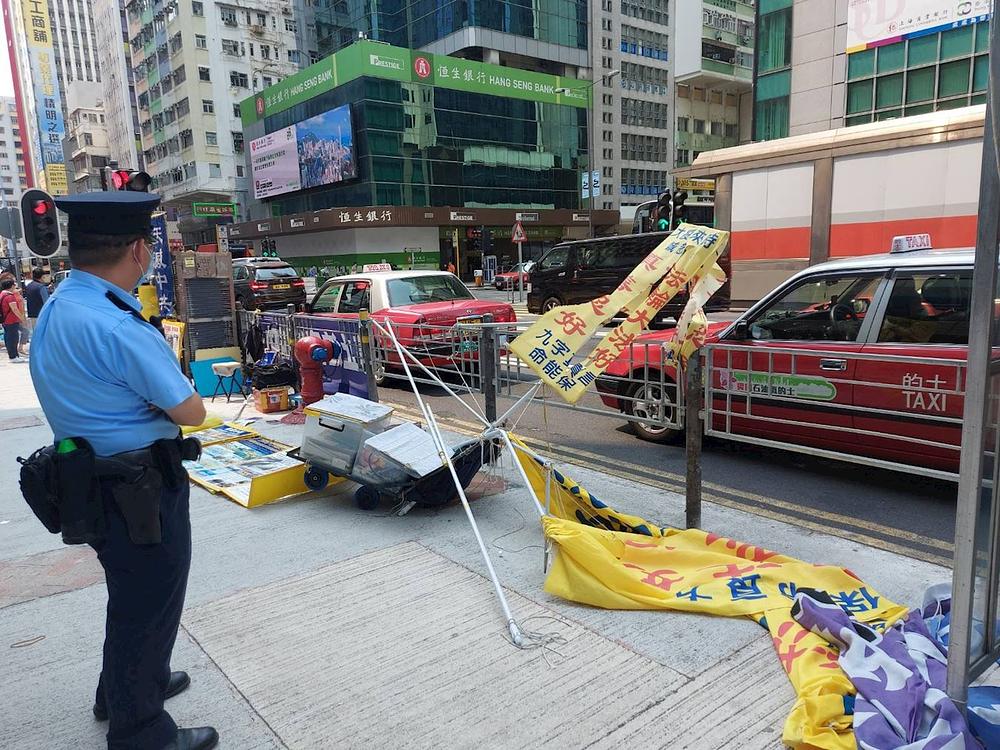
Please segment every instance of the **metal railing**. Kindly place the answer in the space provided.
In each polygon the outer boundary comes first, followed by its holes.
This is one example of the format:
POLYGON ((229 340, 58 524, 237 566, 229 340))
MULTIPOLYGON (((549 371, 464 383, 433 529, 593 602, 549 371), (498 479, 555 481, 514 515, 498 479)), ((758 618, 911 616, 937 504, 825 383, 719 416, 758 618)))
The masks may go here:
MULTIPOLYGON (((437 385, 434 376, 443 379, 455 392, 481 395, 486 415, 497 415, 497 398, 520 398, 538 378, 534 372, 509 351, 509 343, 529 328, 531 323, 493 323, 487 315, 485 321, 477 317, 459 320, 456 325, 447 326, 394 324, 393 330, 403 346, 416 356, 421 366, 411 368, 415 382, 429 386, 437 385)), ((663 359, 660 343, 634 344, 626 356, 627 374, 601 376, 597 391, 588 392, 579 402, 570 405, 542 388, 533 400, 552 408, 573 410, 618 419, 624 413, 628 420, 655 429, 682 430, 684 423, 684 385, 676 383, 669 373, 654 365, 663 359)), ((371 362, 366 362, 365 347, 361 347, 358 320, 311 315, 240 310, 238 316, 241 349, 249 326, 260 325, 266 349, 293 361, 294 342, 307 335, 339 341, 344 350, 344 366, 364 372, 370 365, 379 384, 408 383, 399 357, 386 333, 376 325, 372 331, 371 362)), ((602 338, 597 334, 573 361, 580 361, 602 338)))
POLYGON ((710 344, 703 347, 704 375, 704 425, 705 435, 953 481, 957 479, 957 472, 939 467, 958 460, 962 430, 961 405, 964 397, 966 360, 787 348, 758 349, 742 344, 710 344), (869 378, 849 377, 845 374, 866 363, 878 363, 881 372, 906 373, 896 382, 882 382, 869 378), (929 456, 938 467, 864 455, 880 452, 929 456), (900 395, 904 395, 905 408, 892 408, 900 395), (919 425, 919 430, 908 431, 904 425, 919 425))

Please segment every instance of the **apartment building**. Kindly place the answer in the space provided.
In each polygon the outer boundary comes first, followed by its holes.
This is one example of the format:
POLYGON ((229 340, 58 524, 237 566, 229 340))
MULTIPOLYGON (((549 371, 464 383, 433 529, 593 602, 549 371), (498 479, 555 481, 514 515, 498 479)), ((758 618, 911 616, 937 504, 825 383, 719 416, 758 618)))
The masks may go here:
POLYGON ((233 203, 235 215, 246 209, 249 185, 244 156, 245 145, 238 103, 255 92, 277 83, 309 62, 309 51, 297 48, 302 37, 292 4, 281 0, 248 0, 238 4, 212 3, 199 0, 131 0, 126 3, 129 41, 139 119, 141 156, 172 219, 176 219, 186 245, 215 242, 215 224, 228 219, 196 217, 193 203, 233 203))

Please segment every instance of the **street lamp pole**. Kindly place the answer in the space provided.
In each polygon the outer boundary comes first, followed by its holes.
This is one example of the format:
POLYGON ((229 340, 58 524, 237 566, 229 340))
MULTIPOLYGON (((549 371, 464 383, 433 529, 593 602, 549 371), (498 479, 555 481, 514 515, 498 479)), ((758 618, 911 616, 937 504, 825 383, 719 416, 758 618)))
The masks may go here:
MULTIPOLYGON (((602 75, 599 79, 595 79, 587 86, 589 97, 587 109, 588 134, 587 182, 589 186, 587 195, 588 203, 588 237, 593 238, 594 234, 593 218, 594 202, 594 166, 596 162, 595 153, 595 126, 594 117, 593 90, 598 80, 605 82, 609 82, 614 78, 619 75, 621 71, 616 69, 602 75)), ((558 94, 566 94, 570 92, 569 88, 561 87, 554 90, 558 94)))

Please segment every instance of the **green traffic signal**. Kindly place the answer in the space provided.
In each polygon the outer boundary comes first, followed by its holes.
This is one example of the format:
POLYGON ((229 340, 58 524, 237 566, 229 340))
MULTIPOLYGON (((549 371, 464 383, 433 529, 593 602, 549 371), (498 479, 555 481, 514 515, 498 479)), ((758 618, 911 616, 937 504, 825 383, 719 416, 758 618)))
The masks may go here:
POLYGON ((657 231, 669 231, 669 220, 662 218, 657 221, 657 231))

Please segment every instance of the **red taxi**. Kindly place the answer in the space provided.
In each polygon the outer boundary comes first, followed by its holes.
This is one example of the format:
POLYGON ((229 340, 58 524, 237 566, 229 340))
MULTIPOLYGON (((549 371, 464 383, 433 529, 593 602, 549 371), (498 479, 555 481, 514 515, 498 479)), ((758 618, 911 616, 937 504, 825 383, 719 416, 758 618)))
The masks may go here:
MULTIPOLYGON (((318 289, 306 311, 312 315, 337 320, 358 320, 360 310, 370 310, 372 319, 380 322, 393 321, 401 344, 422 355, 421 360, 429 367, 448 367, 454 365, 456 359, 474 359, 473 353, 457 351, 463 342, 457 339, 452 329, 460 323, 471 325, 482 322, 484 315, 490 314, 497 323, 516 323, 516 314, 509 303, 476 299, 455 275, 441 271, 372 271, 329 279, 318 289)), ((380 344, 382 359, 390 364, 399 364, 399 358, 388 341, 376 334, 375 340, 380 344)))
MULTIPOLYGON (((712 345, 706 377, 710 378, 710 429, 716 434, 752 437, 767 441, 949 472, 958 470, 974 250, 908 250, 931 245, 925 234, 894 239, 891 254, 848 258, 815 265, 796 274, 732 323, 710 323, 706 344, 712 345)), ((672 423, 675 368, 664 360, 661 344, 672 339, 673 330, 640 336, 606 371, 596 384, 603 402, 629 416, 633 431, 642 439, 665 442, 676 437, 679 430, 635 420, 672 423)))

